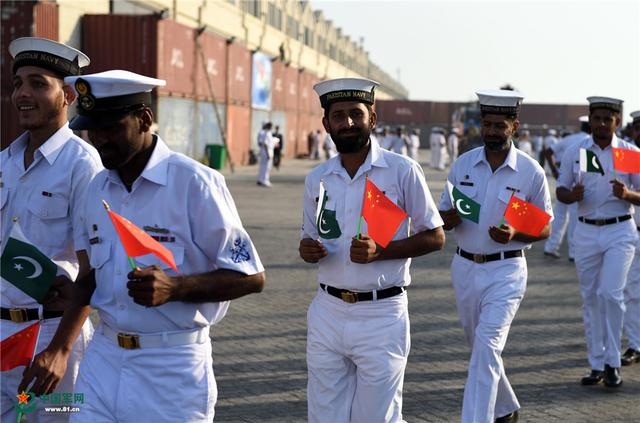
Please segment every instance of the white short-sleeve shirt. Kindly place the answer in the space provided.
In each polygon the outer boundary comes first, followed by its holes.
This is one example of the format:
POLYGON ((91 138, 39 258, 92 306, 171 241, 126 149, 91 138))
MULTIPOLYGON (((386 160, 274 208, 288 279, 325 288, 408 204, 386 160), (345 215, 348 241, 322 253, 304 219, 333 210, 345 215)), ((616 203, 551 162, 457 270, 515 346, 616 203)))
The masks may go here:
MULTIPOLYGON (((525 153, 519 150, 512 144, 504 163, 493 173, 485 155, 485 147, 478 147, 463 154, 455 161, 447 178, 457 189, 480 205, 479 222, 475 223, 462 218, 462 223, 455 228, 455 237, 459 247, 468 252, 476 254, 491 254, 496 252, 530 248, 531 244, 513 240, 505 244, 495 242, 489 235, 489 227, 499 226, 512 194, 538 207, 553 217, 549 190, 544 171, 539 164, 525 153)), ((451 199, 446 188, 440 199, 439 209, 444 211, 452 208, 451 199)))
POLYGON ((613 148, 620 148, 640 151, 636 146, 618 138, 614 135, 610 145, 602 149, 594 142, 591 136, 568 148, 563 157, 557 186, 571 190, 579 180, 584 186, 585 190, 583 200, 578 202, 578 216, 593 219, 603 219, 633 214, 633 207, 631 203, 613 196, 611 181, 616 178, 625 184, 628 188, 635 189, 640 186, 640 174, 631 174, 613 170, 613 148), (603 168, 604 174, 580 171, 579 157, 581 147, 591 151, 597 156, 603 168))
POLYGON ((554 154, 556 161, 557 162, 561 163, 563 155, 569 147, 576 143, 578 143, 590 137, 590 135, 584 132, 578 132, 562 138, 556 143, 550 147, 554 154))
MULTIPOLYGON (((203 303, 169 302, 157 307, 145 307, 134 303, 127 290, 127 275, 131 269, 121 242, 102 203, 103 199, 108 203, 112 211, 124 217, 159 241, 173 253, 177 267, 182 275, 200 274, 223 268, 251 275, 264 270, 254 245, 243 227, 232 198, 221 174, 181 154, 170 151, 164 142, 158 137, 151 157, 144 170, 134 183, 131 192, 127 191, 116 171, 106 170, 97 175, 90 186, 86 211, 86 236, 90 249, 90 264, 96 271, 96 289, 91 299, 91 305, 98 310, 101 319, 114 329, 139 333, 149 333, 190 329, 214 324, 225 316, 229 302, 203 303)), ((152 254, 133 259, 139 268, 157 264, 170 276, 177 274, 152 254)))
MULTIPOLYGON (((352 180, 342 165, 340 154, 318 166, 306 177, 303 204, 303 219, 301 238, 310 238, 320 240, 328 251, 328 255, 319 261, 318 282, 339 288, 357 291, 368 291, 409 285, 411 280, 409 270, 411 259, 383 260, 365 264, 353 263, 350 259, 350 249, 352 238, 356 236, 362 208, 366 176, 392 201, 407 213, 410 219, 404 219, 394 236, 394 240, 408 238, 411 229, 416 233, 437 228, 443 225, 419 164, 411 159, 383 149, 373 141, 368 156, 352 180), (341 235, 332 239, 320 238, 315 217, 321 179, 327 194, 326 210, 334 211, 341 235)), ((367 225, 363 218, 361 229, 361 234, 367 234, 367 225)))
MULTIPOLYGON (((29 133, 25 132, 1 153, 0 159, 2 164, 0 180, 1 203, 2 251, 11 232, 14 217, 18 220, 20 227, 28 240, 47 256, 58 263, 65 271, 58 271, 74 280, 77 275, 78 267, 76 251, 85 250, 89 247, 82 236, 82 228, 84 224, 84 204, 86 192, 90 181, 102 168, 98 153, 92 146, 73 134, 66 123, 34 152, 34 160, 28 169, 24 169, 24 155, 29 139, 29 133)), ((34 299, 21 291, 9 282, 2 280, 1 291, 1 307, 14 307, 37 308, 38 304, 34 299)))

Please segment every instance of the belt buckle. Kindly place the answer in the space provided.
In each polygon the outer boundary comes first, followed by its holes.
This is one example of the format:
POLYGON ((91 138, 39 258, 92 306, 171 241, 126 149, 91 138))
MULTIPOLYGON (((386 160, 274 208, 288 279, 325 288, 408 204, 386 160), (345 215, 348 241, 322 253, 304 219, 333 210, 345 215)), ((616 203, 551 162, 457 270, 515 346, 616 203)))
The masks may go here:
POLYGON ((349 303, 356 303, 358 300, 358 294, 355 292, 350 292, 352 291, 344 292, 345 291, 341 292, 341 299, 346 302, 349 303))
POLYGON ((606 225, 606 219, 597 219, 595 220, 596 226, 602 226, 606 225))
POLYGON ((481 254, 473 254, 473 261, 478 264, 482 264, 486 262, 486 256, 481 254))
POLYGON ((10 314, 10 318, 12 322, 18 323, 22 323, 28 321, 28 318, 27 309, 21 308, 23 309, 14 308, 9 309, 10 314))
POLYGON ((117 333, 118 344, 121 348, 130 350, 135 349, 139 349, 140 345, 139 336, 137 335, 121 333, 117 333))

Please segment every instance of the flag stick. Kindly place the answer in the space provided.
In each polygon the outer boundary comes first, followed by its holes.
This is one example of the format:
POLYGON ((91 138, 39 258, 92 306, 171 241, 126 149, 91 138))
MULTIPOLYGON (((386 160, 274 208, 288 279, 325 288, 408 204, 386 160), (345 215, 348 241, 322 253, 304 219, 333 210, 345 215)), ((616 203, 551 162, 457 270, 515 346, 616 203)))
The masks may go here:
POLYGON ((38 331, 36 336, 36 340, 33 351, 32 357, 30 362, 29 367, 32 365, 36 354, 37 346, 38 344, 41 331, 41 328, 40 321, 38 321, 38 331))
MULTIPOLYGON (((128 262, 130 266, 133 271, 137 270, 137 265, 136 267, 135 263, 131 257, 127 255, 128 262)), ((103 199, 102 201, 103 205, 107 211, 110 211, 110 207, 107 202, 103 199)))
POLYGON ((364 203, 366 196, 366 189, 368 177, 367 173, 365 173, 365 189, 363 195, 363 199, 360 217, 358 222, 357 229, 356 239, 360 239, 361 226, 363 219, 362 214, 362 210, 364 207, 364 203))
POLYGON ((581 173, 582 173, 580 169, 578 172, 578 184, 581 184, 581 173))

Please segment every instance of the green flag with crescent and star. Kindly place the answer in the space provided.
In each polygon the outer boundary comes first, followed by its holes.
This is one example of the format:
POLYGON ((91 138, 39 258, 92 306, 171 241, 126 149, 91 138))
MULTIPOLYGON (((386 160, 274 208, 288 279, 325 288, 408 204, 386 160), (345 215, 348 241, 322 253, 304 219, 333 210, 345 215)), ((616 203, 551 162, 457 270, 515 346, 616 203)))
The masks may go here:
POLYGON ((335 239, 341 237, 341 231, 336 216, 335 210, 328 210, 326 207, 328 195, 324 187, 323 181, 320 181, 320 186, 318 200, 318 204, 316 212, 316 223, 319 236, 324 239, 335 239))
POLYGON ((597 155, 593 152, 584 148, 580 148, 580 156, 579 160, 580 166, 580 171, 584 172, 597 173, 604 175, 604 171, 601 164, 598 159, 597 155))
POLYGON ((453 207, 456 209, 460 217, 471 221, 475 223, 479 223, 480 204, 465 195, 448 181, 447 182, 447 187, 453 207))
POLYGON ((27 240, 20 227, 18 222, 14 222, 10 235, 0 258, 0 274, 3 279, 9 282, 33 298, 38 302, 41 303, 48 291, 57 273, 57 265, 27 240))

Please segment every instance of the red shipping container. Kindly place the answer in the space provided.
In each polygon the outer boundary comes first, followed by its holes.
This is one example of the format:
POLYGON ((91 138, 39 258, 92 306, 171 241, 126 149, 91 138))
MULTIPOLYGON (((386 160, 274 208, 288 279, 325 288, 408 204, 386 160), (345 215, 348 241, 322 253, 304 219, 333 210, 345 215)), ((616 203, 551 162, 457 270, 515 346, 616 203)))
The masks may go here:
POLYGON ((50 2, 1 1, 0 6, 2 19, 1 24, 1 34, 0 43, 1 47, 0 70, 0 91, 2 111, 0 125, 1 149, 6 148, 23 130, 18 126, 17 115, 10 98, 13 88, 12 78, 13 74, 12 69, 13 60, 8 50, 9 43, 16 38, 33 36, 47 38, 58 42, 59 25, 58 4, 50 2))
POLYGON ((308 154, 307 141, 306 133, 301 140, 298 131, 298 113, 288 111, 286 114, 286 141, 287 145, 286 152, 286 157, 291 158, 296 157, 302 154, 308 154))
POLYGON ((251 89, 252 59, 250 51, 243 46, 235 43, 228 45, 229 51, 228 53, 229 67, 227 82, 228 86, 228 100, 230 104, 232 103, 246 105, 250 105, 251 101, 251 89))
POLYGON ((195 30, 191 28, 168 19, 162 20, 152 15, 85 15, 83 19, 83 51, 92 59, 87 74, 114 69, 122 69, 148 76, 166 80, 168 85, 157 90, 159 94, 164 95, 193 97, 197 95, 194 82, 196 78, 195 53, 195 30))
POLYGON ((197 76, 196 83, 196 90, 198 96, 209 100, 212 99, 207 79, 210 81, 213 92, 213 98, 217 102, 224 102, 226 99, 226 86, 225 79, 227 74, 226 39, 205 32, 198 37, 204 58, 204 67, 202 63, 202 56, 197 51, 196 64, 196 72, 197 76))
POLYGON ((285 76, 284 80, 285 96, 285 110, 299 112, 299 98, 298 94, 299 74, 299 70, 290 66, 285 68, 285 76))
POLYGON ((227 107, 227 130, 226 137, 227 147, 229 151, 231 160, 234 165, 246 165, 249 161, 249 151, 251 143, 250 124, 250 108, 247 106, 233 105, 229 104, 227 107))
POLYGON ((280 61, 278 60, 272 63, 272 110, 285 110, 286 87, 285 84, 285 72, 286 66, 280 61))

